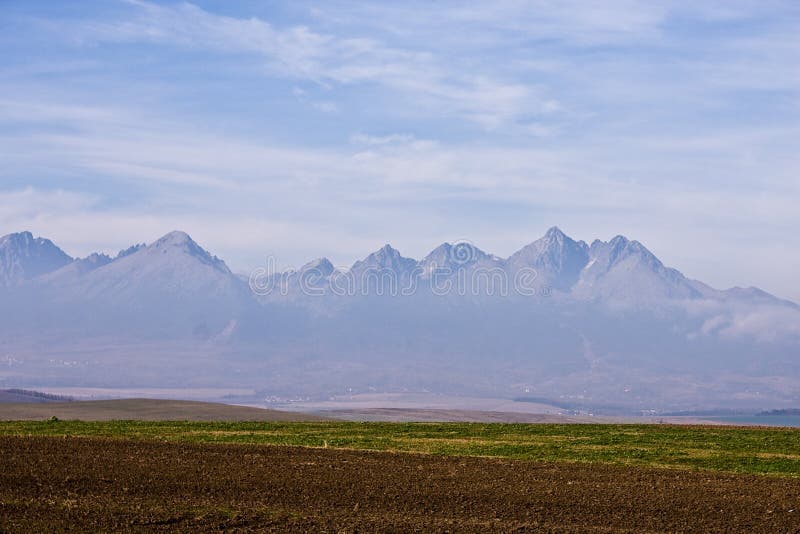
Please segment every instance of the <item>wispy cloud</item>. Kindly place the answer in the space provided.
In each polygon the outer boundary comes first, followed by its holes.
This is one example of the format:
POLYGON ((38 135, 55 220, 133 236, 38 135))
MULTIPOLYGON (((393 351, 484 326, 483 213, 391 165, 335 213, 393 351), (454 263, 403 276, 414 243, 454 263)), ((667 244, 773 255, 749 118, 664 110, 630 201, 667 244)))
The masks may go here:
POLYGON ((314 6, 310 9, 319 23, 330 26, 349 28, 375 27, 390 37, 426 42, 435 41, 449 46, 456 45, 482 49, 502 41, 556 41, 576 46, 587 46, 624 43, 634 40, 653 39, 658 37, 661 25, 677 3, 663 2, 656 3, 633 0, 610 0, 606 2, 564 1, 555 3, 545 0, 499 0, 489 3, 438 2, 434 5, 423 0, 402 3, 365 3, 346 1, 336 1, 314 6), (459 31, 443 32, 442 28, 455 29, 459 31))
MULTIPOLYGON (((541 87, 503 80, 491 75, 448 68, 447 60, 431 52, 392 47, 370 37, 343 37, 317 32, 305 26, 279 28, 259 18, 238 18, 214 14, 188 3, 166 6, 137 0, 129 2, 138 9, 129 20, 118 22, 94 22, 71 29, 73 37, 81 41, 120 42, 148 42, 202 49, 234 54, 248 54, 257 57, 271 75, 312 82, 323 86, 361 84, 377 84, 411 96, 430 113, 445 113, 461 116, 488 128, 494 128, 523 116, 551 113, 559 110, 555 98, 544 95, 541 87)), ((331 102, 315 102, 322 111, 333 111, 336 105, 331 102)))

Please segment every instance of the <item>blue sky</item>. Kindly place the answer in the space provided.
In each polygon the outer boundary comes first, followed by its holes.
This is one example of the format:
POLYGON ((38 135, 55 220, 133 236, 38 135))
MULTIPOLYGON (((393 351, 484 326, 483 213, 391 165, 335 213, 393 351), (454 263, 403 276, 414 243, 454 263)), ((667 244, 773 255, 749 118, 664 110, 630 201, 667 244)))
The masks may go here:
POLYGON ((111 1, 78 3, 5 0, 0 8, 0 234, 27 229, 51 238, 73 255, 118 250, 136 241, 151 241, 173 229, 182 229, 241 272, 262 264, 269 254, 288 267, 322 255, 343 266, 389 242, 409 256, 421 257, 445 240, 467 239, 486 250, 505 257, 556 224, 571 236, 589 241, 621 234, 641 240, 666 263, 715 286, 755 285, 800 302, 800 287, 795 278, 800 261, 800 4, 793 2, 498 1, 494 2, 171 2, 111 1))

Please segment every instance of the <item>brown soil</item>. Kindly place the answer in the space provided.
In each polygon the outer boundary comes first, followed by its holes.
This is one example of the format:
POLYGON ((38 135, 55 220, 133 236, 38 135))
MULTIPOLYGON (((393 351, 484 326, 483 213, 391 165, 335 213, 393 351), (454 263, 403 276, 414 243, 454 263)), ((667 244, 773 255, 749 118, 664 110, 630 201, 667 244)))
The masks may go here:
POLYGON ((0 437, 0 532, 107 531, 225 531, 326 532, 500 532, 521 531, 572 532, 800 532, 800 479, 592 465, 546 464, 504 460, 282 447, 171 443, 79 438, 0 437))

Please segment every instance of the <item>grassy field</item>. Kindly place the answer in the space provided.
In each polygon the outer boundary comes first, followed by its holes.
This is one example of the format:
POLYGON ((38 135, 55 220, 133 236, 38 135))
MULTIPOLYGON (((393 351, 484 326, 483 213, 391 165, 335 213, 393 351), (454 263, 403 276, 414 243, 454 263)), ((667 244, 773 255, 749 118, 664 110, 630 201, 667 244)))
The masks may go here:
POLYGON ((241 444, 270 444, 312 447, 409 452, 451 456, 483 456, 553 462, 593 462, 639 466, 693 469, 800 477, 800 429, 651 425, 551 425, 456 423, 353 423, 349 422, 275 423, 240 422, 236 423, 114 421, 102 422, 55 421, 0 421, 0 436, 83 436, 183 442, 241 444))

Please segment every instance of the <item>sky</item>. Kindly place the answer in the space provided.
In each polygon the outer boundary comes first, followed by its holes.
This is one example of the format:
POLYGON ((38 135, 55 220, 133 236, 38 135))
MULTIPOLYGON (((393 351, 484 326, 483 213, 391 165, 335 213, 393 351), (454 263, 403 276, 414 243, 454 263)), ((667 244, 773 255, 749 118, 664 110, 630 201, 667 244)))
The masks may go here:
POLYGON ((755 286, 800 302, 800 208, 800 3, 791 1, 489 1, 325 2, 197 1, 193 2, 0 0, 0 234, 28 230, 53 240, 72 256, 117 251, 134 243, 151 242, 171 230, 182 229, 239 273, 263 265, 269 255, 288 268, 324 255, 344 267, 388 242, 407 256, 420 258, 444 241, 468 240, 484 250, 506 257, 556 225, 577 240, 609 239, 618 234, 641 241, 668 265, 716 287, 755 286))

